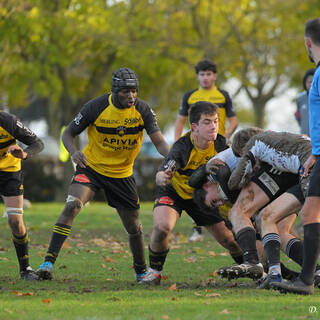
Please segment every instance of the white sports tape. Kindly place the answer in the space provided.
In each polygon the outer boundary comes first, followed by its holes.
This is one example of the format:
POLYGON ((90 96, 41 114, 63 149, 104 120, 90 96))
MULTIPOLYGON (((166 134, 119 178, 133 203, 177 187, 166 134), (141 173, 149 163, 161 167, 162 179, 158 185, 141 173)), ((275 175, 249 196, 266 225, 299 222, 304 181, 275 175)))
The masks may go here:
POLYGON ((15 208, 9 207, 7 208, 6 209, 6 210, 3 215, 3 219, 4 218, 8 217, 8 215, 16 215, 23 214, 23 209, 21 208, 15 208))
POLYGON ((83 205, 82 201, 78 198, 71 195, 68 195, 66 199, 66 202, 70 202, 77 201, 80 203, 80 206, 82 209, 83 205))

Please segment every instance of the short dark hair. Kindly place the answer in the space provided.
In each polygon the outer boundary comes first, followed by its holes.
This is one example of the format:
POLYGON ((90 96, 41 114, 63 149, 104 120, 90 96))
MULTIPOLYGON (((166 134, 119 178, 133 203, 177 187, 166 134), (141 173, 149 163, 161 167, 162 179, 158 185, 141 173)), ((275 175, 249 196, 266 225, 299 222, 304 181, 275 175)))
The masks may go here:
POLYGON ((246 144, 250 139, 252 137, 264 131, 263 129, 256 127, 249 127, 251 128, 242 129, 236 132, 233 137, 232 142, 232 150, 234 154, 236 157, 240 157, 242 149, 244 148, 246 144))
POLYGON ((194 123, 198 124, 202 114, 210 115, 217 114, 218 114, 218 109, 219 107, 215 104, 205 101, 198 101, 192 105, 189 111, 189 120, 190 124, 194 123))
POLYGON ((217 65, 215 63, 208 59, 204 59, 200 61, 195 65, 195 70, 197 75, 200 71, 204 71, 209 70, 213 72, 213 73, 217 73, 217 65))
POLYGON ((310 69, 309 69, 305 72, 302 83, 303 83, 303 86, 305 90, 307 90, 306 83, 307 79, 309 76, 313 76, 315 72, 315 70, 316 69, 312 68, 310 69))
POLYGON ((313 42, 317 45, 320 46, 320 18, 315 18, 317 19, 312 19, 307 21, 305 28, 305 35, 306 37, 310 37, 313 42))

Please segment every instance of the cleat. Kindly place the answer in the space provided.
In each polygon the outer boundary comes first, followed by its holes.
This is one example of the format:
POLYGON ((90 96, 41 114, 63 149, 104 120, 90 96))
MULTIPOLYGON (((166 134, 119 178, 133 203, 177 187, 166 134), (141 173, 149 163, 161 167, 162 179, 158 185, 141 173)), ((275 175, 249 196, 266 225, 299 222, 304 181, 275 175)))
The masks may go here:
POLYGON ((148 272, 146 271, 142 273, 139 273, 141 274, 136 273, 136 280, 138 283, 142 280, 144 276, 146 276, 148 272))
POLYGON ((261 263, 255 264, 250 263, 246 262, 239 265, 233 266, 226 268, 226 271, 228 280, 240 278, 250 278, 254 280, 258 280, 259 279, 263 276, 264 272, 264 271, 263 267, 261 263))
POLYGON ((281 275, 279 274, 268 274, 261 282, 257 289, 267 289, 267 290, 271 289, 271 284, 275 283, 279 283, 283 280, 281 275))
POLYGON ((284 280, 281 282, 275 282, 270 285, 272 289, 278 290, 282 293, 292 293, 306 295, 313 294, 314 290, 314 285, 309 285, 305 284, 299 277, 296 280, 292 281, 288 281, 284 280))
POLYGON ((203 241, 203 236, 200 232, 199 234, 199 231, 196 229, 195 228, 193 234, 189 237, 189 241, 194 242, 199 242, 203 241))
POLYGON ((229 267, 221 267, 223 268, 219 268, 216 272, 219 276, 221 278, 229 278, 228 275, 228 274, 227 270, 231 268, 229 267))
POLYGON ((27 269, 20 272, 20 279, 23 280, 39 280, 39 278, 35 271, 29 266, 28 268, 27 266, 27 269))
POLYGON ((320 270, 317 270, 315 274, 314 281, 314 287, 320 288, 320 270))
POLYGON ((152 285, 160 285, 161 277, 161 272, 153 269, 149 268, 147 273, 142 279, 139 283, 139 284, 152 285))
POLYGON ((52 280, 52 274, 54 266, 50 261, 46 261, 40 265, 38 270, 36 272, 39 278, 39 280, 52 280))

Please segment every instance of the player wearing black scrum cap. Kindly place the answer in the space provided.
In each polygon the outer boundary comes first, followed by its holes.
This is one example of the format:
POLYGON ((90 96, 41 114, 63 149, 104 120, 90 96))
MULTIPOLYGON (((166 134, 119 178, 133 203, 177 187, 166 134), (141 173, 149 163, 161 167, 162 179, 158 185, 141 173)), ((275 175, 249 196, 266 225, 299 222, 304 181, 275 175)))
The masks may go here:
POLYGON ((40 278, 44 280, 52 278, 53 265, 64 242, 70 234, 72 222, 81 209, 83 205, 90 201, 99 189, 103 189, 109 205, 117 210, 128 236, 130 246, 133 256, 133 261, 137 282, 141 279, 146 270, 146 266, 144 254, 144 244, 142 228, 139 218, 139 199, 133 173, 133 167, 134 161, 139 152, 142 142, 144 128, 159 152, 164 156, 168 153, 169 147, 161 133, 154 113, 147 103, 137 98, 139 84, 137 74, 129 68, 120 68, 113 73, 111 83, 111 93, 105 94, 86 103, 66 129, 62 138, 64 144, 77 168, 69 188, 66 204, 54 227, 50 245, 44 262, 37 271, 40 278), (88 142, 82 151, 77 148, 74 138, 87 128, 88 142))

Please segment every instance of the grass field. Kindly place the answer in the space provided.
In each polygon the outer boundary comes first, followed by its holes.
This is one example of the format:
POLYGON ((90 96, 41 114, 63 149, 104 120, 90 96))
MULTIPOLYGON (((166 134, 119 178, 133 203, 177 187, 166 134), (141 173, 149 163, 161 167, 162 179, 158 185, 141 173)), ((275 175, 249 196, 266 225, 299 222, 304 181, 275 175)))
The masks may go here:
MULTIPOLYGON (((303 319, 320 319, 320 290, 317 288, 313 296, 283 295, 277 292, 257 290, 254 281, 244 279, 230 282, 218 278, 213 272, 220 267, 232 264, 232 260, 222 248, 205 232, 204 242, 190 243, 187 239, 191 232, 191 220, 184 214, 178 223, 170 240, 170 250, 163 274, 164 278, 160 286, 148 288, 135 284, 132 260, 123 228, 115 211, 102 203, 92 203, 84 208, 74 223, 71 237, 62 250, 55 266, 53 281, 29 282, 19 280, 17 263, 9 229, 6 219, 1 219, 0 226, 1 237, 0 248, 0 319, 118 319, 158 319, 162 320, 171 319, 303 319)), ((31 264, 35 270, 43 260, 51 235, 52 228, 63 206, 59 203, 51 204, 33 204, 31 208, 25 211, 25 221, 29 231, 31 264)), ((152 203, 142 203, 141 218, 144 228, 147 247, 152 226, 152 203)), ((286 265, 292 268, 298 267, 292 262, 284 258, 286 265)), ((4 207, 0 205, 0 212, 4 212, 4 207)))

